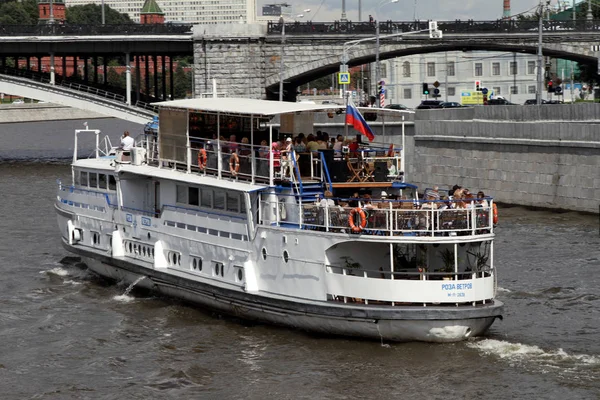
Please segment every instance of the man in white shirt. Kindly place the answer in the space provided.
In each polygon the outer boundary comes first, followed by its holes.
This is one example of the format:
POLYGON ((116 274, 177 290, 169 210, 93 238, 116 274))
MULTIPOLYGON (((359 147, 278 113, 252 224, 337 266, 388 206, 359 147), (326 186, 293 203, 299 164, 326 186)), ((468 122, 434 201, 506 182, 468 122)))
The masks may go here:
POLYGON ((130 151, 134 146, 134 140, 133 138, 129 136, 129 132, 125 131, 121 140, 121 144, 120 148, 125 151, 130 151))

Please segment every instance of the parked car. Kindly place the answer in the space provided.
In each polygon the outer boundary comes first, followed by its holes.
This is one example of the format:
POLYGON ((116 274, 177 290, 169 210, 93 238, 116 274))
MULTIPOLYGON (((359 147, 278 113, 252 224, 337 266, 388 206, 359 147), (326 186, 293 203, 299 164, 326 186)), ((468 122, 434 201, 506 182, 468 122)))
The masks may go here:
POLYGON ((564 104, 564 102, 560 100, 549 100, 544 104, 564 104))
POLYGON ((16 99, 12 101, 12 104, 23 104, 25 103, 23 99, 16 99))
POLYGON ((388 109, 399 110, 408 110, 410 109, 406 106, 402 104, 389 104, 384 107, 384 108, 388 109))
POLYGON ((444 108, 454 108, 463 107, 463 105, 457 102, 443 102, 442 104, 441 102, 441 107, 444 108))
POLYGON ((503 98, 494 98, 496 99, 491 99, 487 100, 487 105, 517 105, 503 98))
POLYGON ((415 108, 418 109, 435 109, 442 108, 441 104, 443 103, 442 101, 438 100, 423 100, 420 105, 415 108))
MULTIPOLYGON (((535 99, 529 99, 524 102, 524 105, 537 105, 537 100, 535 99)), ((541 102, 541 104, 545 104, 548 102, 544 99, 542 99, 541 102)))

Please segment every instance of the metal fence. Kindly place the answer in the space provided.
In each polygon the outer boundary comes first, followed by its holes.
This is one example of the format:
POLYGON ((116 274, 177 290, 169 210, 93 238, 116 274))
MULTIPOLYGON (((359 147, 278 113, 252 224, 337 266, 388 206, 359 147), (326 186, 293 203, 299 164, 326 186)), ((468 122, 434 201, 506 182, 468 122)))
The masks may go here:
POLYGON ((57 24, 21 25, 0 25, 0 36, 59 36, 76 35, 81 36, 124 35, 191 35, 193 24, 138 24, 134 23, 128 24, 83 25, 75 24, 57 24))

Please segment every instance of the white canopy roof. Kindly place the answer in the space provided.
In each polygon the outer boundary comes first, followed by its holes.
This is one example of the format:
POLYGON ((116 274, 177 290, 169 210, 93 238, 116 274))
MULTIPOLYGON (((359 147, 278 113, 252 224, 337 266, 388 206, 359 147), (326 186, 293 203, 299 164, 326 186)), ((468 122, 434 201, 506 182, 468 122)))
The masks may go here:
POLYGON ((284 102, 242 98, 198 98, 194 99, 186 99, 169 101, 154 103, 153 104, 161 107, 185 109, 226 114, 238 114, 269 116, 290 113, 306 111, 321 111, 345 109, 345 106, 333 104, 326 105, 297 102, 284 102))

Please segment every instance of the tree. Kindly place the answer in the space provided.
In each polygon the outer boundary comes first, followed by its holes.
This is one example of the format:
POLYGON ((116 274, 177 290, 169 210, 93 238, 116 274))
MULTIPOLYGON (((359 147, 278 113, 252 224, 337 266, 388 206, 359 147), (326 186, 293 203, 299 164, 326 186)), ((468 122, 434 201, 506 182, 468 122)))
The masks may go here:
POLYGON ((175 70, 173 78, 173 94, 175 99, 186 98, 189 91, 191 91, 191 73, 184 71, 182 65, 178 64, 177 68, 175 70))
MULTIPOLYGON (((66 9, 66 22, 70 24, 97 25, 101 24, 102 20, 102 8, 100 5, 92 4, 88 4, 84 5, 80 5, 68 7, 66 9)), ((132 24, 133 22, 127 14, 122 14, 111 8, 105 5, 105 20, 106 24, 132 24)))
POLYGON ((0 24, 9 25, 34 25, 38 23, 39 15, 37 4, 36 0, 24 0, 21 2, 7 2, 0 5, 0 24))

